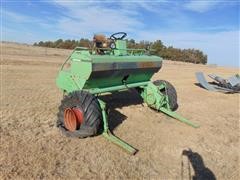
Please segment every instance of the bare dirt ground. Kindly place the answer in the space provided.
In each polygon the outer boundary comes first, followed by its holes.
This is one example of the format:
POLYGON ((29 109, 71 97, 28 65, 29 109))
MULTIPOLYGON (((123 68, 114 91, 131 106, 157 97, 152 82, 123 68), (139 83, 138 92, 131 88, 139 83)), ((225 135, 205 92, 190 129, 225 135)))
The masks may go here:
POLYGON ((3 43, 1 51, 1 114, 0 135, 1 139, 0 150, 0 179, 188 179, 194 176, 198 179, 239 179, 239 104, 239 94, 228 94, 209 92, 195 85, 196 81, 194 73, 199 70, 207 74, 215 73, 225 77, 239 73, 239 69, 206 66, 165 61, 162 69, 152 79, 162 79, 170 81, 177 88, 179 105, 177 112, 202 126, 196 130, 161 113, 156 112, 142 105, 137 95, 132 92, 116 94, 108 98, 111 106, 110 121, 111 128, 115 134, 140 150, 135 156, 131 156, 115 145, 110 143, 101 136, 83 139, 69 138, 62 135, 55 125, 58 107, 62 97, 62 92, 55 86, 55 80, 59 68, 71 51, 64 50, 43 48, 7 43, 3 43), (191 148, 192 152, 187 149, 191 148))

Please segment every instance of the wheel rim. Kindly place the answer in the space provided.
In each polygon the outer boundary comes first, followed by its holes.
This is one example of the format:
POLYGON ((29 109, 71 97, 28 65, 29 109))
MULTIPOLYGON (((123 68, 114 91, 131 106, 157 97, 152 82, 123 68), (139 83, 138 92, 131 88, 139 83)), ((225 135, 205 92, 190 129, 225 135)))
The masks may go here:
POLYGON ((64 110, 64 124, 65 128, 69 130, 70 131, 74 131, 78 129, 82 123, 83 121, 83 115, 82 111, 78 108, 74 107, 75 108, 68 108, 64 110))
POLYGON ((76 108, 72 108, 72 110, 73 110, 77 120, 77 121, 80 126, 83 122, 83 115, 82 111, 78 108, 74 107, 76 108))

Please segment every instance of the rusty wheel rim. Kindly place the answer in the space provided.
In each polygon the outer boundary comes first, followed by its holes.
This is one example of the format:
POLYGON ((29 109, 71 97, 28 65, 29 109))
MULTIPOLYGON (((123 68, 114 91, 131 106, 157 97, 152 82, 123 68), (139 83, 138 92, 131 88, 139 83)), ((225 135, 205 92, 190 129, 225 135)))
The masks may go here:
POLYGON ((82 123, 83 121, 83 115, 82 111, 78 108, 74 107, 75 108, 68 108, 64 110, 64 124, 65 128, 69 130, 70 131, 74 131, 78 129, 82 123))

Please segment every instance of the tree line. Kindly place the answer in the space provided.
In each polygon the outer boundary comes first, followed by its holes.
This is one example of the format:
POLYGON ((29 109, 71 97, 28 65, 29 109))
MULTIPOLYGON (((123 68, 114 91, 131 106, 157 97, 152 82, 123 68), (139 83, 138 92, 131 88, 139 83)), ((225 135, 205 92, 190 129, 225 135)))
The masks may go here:
MULTIPOLYGON (((163 44, 161 40, 157 40, 152 42, 148 41, 143 41, 137 42, 133 39, 127 39, 127 42, 128 48, 149 48, 154 50, 150 52, 152 55, 156 55, 168 60, 188 62, 198 64, 206 64, 207 62, 207 55, 206 55, 201 51, 197 49, 185 49, 175 48, 171 46, 168 46, 168 47, 163 44)), ((82 38, 83 39, 77 40, 65 40, 59 39, 55 41, 41 41, 32 45, 37 46, 55 48, 69 49, 73 49, 76 47, 91 47, 92 43, 92 41, 91 40, 82 38)))

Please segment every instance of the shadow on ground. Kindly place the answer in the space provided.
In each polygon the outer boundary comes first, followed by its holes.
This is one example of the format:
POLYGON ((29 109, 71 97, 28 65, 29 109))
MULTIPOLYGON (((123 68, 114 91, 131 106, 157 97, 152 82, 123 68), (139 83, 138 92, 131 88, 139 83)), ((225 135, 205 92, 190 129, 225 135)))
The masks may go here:
MULTIPOLYGON (((194 176, 191 175, 190 165, 188 171, 189 179, 198 180, 216 180, 216 178, 214 174, 209 168, 205 166, 202 156, 199 153, 195 152, 194 152, 190 149, 186 150, 183 150, 182 155, 182 156, 186 156, 192 167, 194 171, 194 176)), ((182 170, 182 180, 183 178, 183 168, 182 170)), ((183 164, 182 165, 183 167, 183 164)))
POLYGON ((206 90, 208 89, 206 89, 199 83, 194 83, 194 85, 206 90))
POLYGON ((121 108, 125 106, 142 104, 143 103, 142 99, 139 95, 136 90, 132 89, 133 90, 118 92, 114 92, 111 94, 100 96, 100 99, 106 102, 109 114, 108 117, 109 129, 112 131, 118 126, 125 120, 127 119, 127 116, 116 110, 117 108, 121 108))

